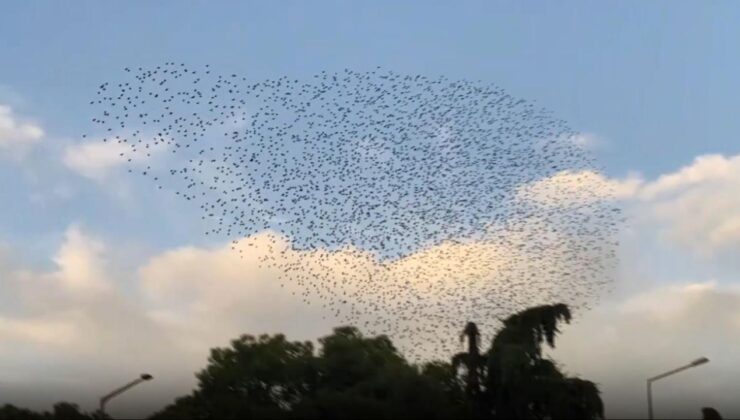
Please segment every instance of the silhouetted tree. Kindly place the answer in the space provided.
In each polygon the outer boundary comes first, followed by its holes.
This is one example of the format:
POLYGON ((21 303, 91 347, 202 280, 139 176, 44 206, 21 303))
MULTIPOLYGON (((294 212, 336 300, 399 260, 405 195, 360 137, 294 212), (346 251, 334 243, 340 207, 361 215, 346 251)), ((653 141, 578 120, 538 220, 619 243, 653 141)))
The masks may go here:
POLYGON ((365 338, 355 327, 335 328, 333 334, 319 340, 321 347, 318 355, 314 355, 311 343, 288 342, 282 335, 253 337, 245 336, 233 341, 230 348, 212 350, 208 366, 197 375, 199 382, 198 388, 189 396, 180 399, 152 417, 156 419, 195 418, 320 418, 325 419, 368 418, 449 418, 456 415, 448 401, 447 389, 432 376, 422 374, 418 368, 407 363, 386 336, 365 338))
POLYGON ((559 333, 558 322, 569 322, 571 318, 569 308, 563 304, 533 307, 508 317, 503 323, 503 327, 496 335, 487 356, 486 382, 485 386, 486 398, 493 416, 497 418, 536 419, 558 419, 562 418, 597 419, 603 418, 603 406, 597 386, 590 381, 568 377, 561 373, 553 361, 542 356, 543 342, 554 348, 555 336, 559 333))
POLYGON ((472 418, 483 419, 597 419, 603 417, 603 408, 597 387, 591 382, 562 374, 553 361, 542 356, 543 343, 553 346, 559 322, 570 320, 570 313, 566 305, 546 305, 525 310, 506 319, 487 352, 481 354, 479 330, 474 323, 468 323, 461 338, 467 337, 468 350, 453 357, 451 363, 435 361, 419 367, 407 362, 386 336, 365 337, 354 327, 337 327, 332 334, 319 340, 319 352, 315 354, 311 342, 290 342, 282 335, 253 337, 246 335, 232 342, 230 347, 212 349, 207 368, 197 374, 198 388, 190 395, 181 398, 152 417, 156 419, 225 419, 248 418, 297 419, 319 418, 324 419, 472 418))
POLYGON ((65 402, 57 402, 53 407, 53 418, 57 419, 80 420, 87 420, 91 418, 90 416, 81 412, 78 405, 73 403, 65 402))
POLYGON ((0 408, 0 420, 86 420, 107 419, 111 418, 97 413, 91 414, 80 411, 78 404, 66 402, 58 402, 53 407, 53 412, 44 411, 40 413, 27 409, 16 407, 10 404, 6 404, 0 408))
POLYGON ((16 407, 10 404, 4 404, 0 409, 0 420, 38 420, 46 418, 41 414, 33 412, 27 409, 16 407))
POLYGON ((715 409, 711 407, 703 407, 702 410, 702 416, 703 420, 722 420, 722 418, 719 412, 715 409))
MULTIPOLYGON (((554 361, 542 356, 544 343, 554 348, 559 323, 571 321, 571 313, 565 304, 556 304, 530 308, 506 318, 486 353, 480 351, 480 333, 475 323, 468 322, 460 338, 467 339, 467 351, 454 356, 450 363, 435 361, 419 366, 408 363, 387 336, 365 337, 354 327, 337 327, 331 335, 319 339, 319 351, 315 354, 312 342, 289 341, 282 335, 242 336, 231 342, 229 347, 212 349, 206 367, 196 374, 199 386, 189 395, 181 397, 151 418, 156 419, 344 419, 457 418, 480 419, 603 419, 603 406, 596 385, 589 381, 562 374, 554 361)), ((97 412, 92 414, 81 412, 76 404, 61 402, 54 405, 53 412, 38 413, 7 404, 0 408, 0 420, 76 420, 109 418, 97 412)), ((704 418, 720 418, 716 410, 704 408, 704 418)))
POLYGON ((179 399, 157 417, 163 418, 215 418, 232 419, 248 417, 263 418, 281 418, 286 417, 291 408, 310 392, 317 379, 313 348, 311 342, 289 342, 282 334, 273 336, 263 335, 256 338, 249 335, 244 335, 231 342, 231 347, 212 349, 207 367, 196 375, 198 379, 198 388, 192 395, 179 399))
POLYGON ((466 392, 470 398, 477 398, 480 391, 480 379, 483 372, 485 358, 480 354, 479 345, 479 341, 480 335, 476 324, 469 321, 460 337, 462 342, 467 336, 468 346, 468 351, 453 356, 452 363, 454 369, 458 370, 460 366, 465 366, 465 376, 466 392))

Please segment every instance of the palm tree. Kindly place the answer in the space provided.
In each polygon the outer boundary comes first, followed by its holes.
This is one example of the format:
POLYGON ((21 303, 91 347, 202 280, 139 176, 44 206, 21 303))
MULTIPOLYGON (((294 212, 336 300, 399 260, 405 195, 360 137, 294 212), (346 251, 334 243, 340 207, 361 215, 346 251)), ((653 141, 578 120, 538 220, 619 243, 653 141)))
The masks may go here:
POLYGON ((542 356, 542 348, 545 341, 550 347, 555 348, 555 337, 560 331, 557 325, 562 321, 569 323, 571 316, 568 306, 564 304, 556 304, 533 307, 513 315, 503 321, 503 327, 497 334, 488 353, 486 387, 492 410, 497 417, 526 419, 561 418, 575 418, 598 419, 603 418, 603 407, 597 386, 590 381, 568 377, 561 373, 554 361, 542 356))
POLYGON ((533 307, 513 315, 503 321, 503 327, 496 335, 489 350, 482 356, 479 351, 479 332, 475 323, 469 322, 460 338, 468 338, 468 351, 454 356, 452 362, 456 373, 461 365, 465 367, 465 381, 467 394, 475 404, 480 406, 476 411, 486 417, 513 419, 558 419, 562 418, 585 419, 603 419, 603 408, 598 389, 594 383, 582 379, 569 377, 561 373, 554 361, 542 356, 542 346, 546 342, 550 347, 554 347, 555 336, 560 332, 558 325, 561 321, 569 322, 571 318, 570 310, 565 303, 533 307))
POLYGON ((468 342, 468 351, 463 353, 459 353, 454 356, 452 360, 453 369, 457 372, 461 366, 465 366, 465 375, 466 393, 471 398, 477 397, 480 392, 480 379, 483 374, 483 370, 485 366, 485 358, 480 354, 479 347, 479 339, 480 335, 477 327, 474 322, 468 322, 460 337, 462 343, 467 336, 468 342))

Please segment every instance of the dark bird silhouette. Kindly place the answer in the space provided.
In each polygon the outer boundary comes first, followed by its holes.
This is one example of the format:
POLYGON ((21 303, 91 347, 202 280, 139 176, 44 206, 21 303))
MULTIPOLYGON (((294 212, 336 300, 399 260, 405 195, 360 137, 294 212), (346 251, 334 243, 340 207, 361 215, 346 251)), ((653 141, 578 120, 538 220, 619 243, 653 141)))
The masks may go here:
POLYGON ((276 282, 294 284, 302 301, 319 306, 338 321, 366 326, 369 332, 399 337, 410 352, 422 351, 422 343, 437 342, 443 352, 455 349, 441 332, 453 331, 458 319, 483 319, 482 330, 491 331, 498 319, 534 303, 562 301, 573 307, 589 307, 609 284, 615 268, 616 231, 622 218, 608 185, 593 182, 598 169, 590 153, 573 141, 576 132, 545 110, 494 85, 419 74, 401 74, 386 70, 321 72, 303 79, 283 77, 251 81, 232 72, 220 76, 212 67, 197 68, 168 62, 151 69, 127 67, 120 81, 99 84, 91 133, 118 147, 131 172, 153 180, 158 190, 171 192, 202 211, 201 218, 211 227, 203 233, 230 241, 233 250, 241 256, 259 255, 260 263, 279 272, 276 282), (255 238, 268 238, 270 252, 260 252, 255 238))

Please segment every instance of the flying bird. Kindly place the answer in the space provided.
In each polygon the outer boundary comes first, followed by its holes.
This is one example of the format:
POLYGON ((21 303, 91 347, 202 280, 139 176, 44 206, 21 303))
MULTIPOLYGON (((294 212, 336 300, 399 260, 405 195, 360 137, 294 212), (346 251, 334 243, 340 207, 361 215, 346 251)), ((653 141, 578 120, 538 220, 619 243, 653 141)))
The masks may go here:
POLYGON ((282 77, 254 81, 234 73, 219 76, 211 66, 198 68, 167 62, 151 69, 126 67, 120 81, 99 84, 90 133, 102 133, 102 141, 118 144, 130 171, 151 179, 159 191, 173 193, 202 211, 201 218, 212 226, 204 234, 230 240, 232 250, 242 256, 259 255, 261 263, 281 273, 277 281, 290 285, 307 305, 315 305, 336 321, 360 325, 368 332, 398 337, 411 358, 423 351, 455 352, 455 342, 445 340, 462 321, 475 320, 483 331, 491 331, 501 318, 536 303, 563 302, 575 307, 590 307, 612 280, 616 258, 616 232, 622 218, 608 183, 590 183, 600 171, 593 157, 574 140, 578 133, 551 113, 492 84, 418 74, 404 74, 381 69, 326 71, 301 79, 282 77), (257 237, 269 239, 270 252, 258 250, 257 237))

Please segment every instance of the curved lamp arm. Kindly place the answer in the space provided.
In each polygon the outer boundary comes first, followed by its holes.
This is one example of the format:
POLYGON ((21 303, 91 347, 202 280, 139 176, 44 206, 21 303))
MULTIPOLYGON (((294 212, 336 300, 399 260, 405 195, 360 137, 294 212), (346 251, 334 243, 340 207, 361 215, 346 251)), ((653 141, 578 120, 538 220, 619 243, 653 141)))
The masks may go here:
POLYGON ((111 399, 133 387, 141 383, 153 379, 152 375, 145 373, 140 375, 140 377, 133 381, 119 388, 100 398, 100 412, 103 413, 105 412, 105 404, 111 399))
POLYGON ((647 379, 647 386, 648 408, 648 418, 652 420, 653 418, 652 393, 651 387, 653 382, 666 377, 687 369, 709 362, 709 359, 705 357, 700 357, 702 358, 697 359, 686 365, 661 374, 655 376, 647 379))

